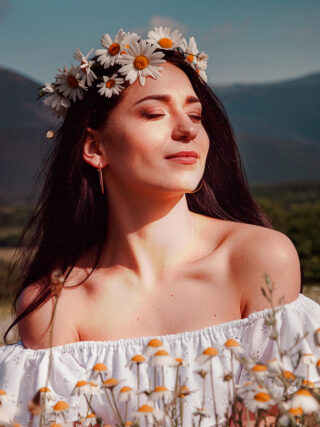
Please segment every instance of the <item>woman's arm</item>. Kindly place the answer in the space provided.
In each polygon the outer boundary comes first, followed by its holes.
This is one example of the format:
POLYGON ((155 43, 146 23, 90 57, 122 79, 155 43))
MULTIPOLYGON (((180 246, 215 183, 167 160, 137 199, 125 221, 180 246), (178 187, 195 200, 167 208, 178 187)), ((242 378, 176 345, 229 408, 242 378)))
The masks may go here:
POLYGON ((271 280, 274 284, 273 301, 274 305, 279 305, 279 299, 284 296, 284 300, 281 304, 288 303, 294 300, 299 296, 301 280, 299 258, 295 247, 290 239, 285 235, 277 231, 260 227, 252 227, 249 232, 241 231, 242 235, 238 239, 239 243, 232 256, 232 267, 234 276, 241 289, 243 310, 242 317, 247 317, 250 313, 262 310, 271 306, 262 293, 261 288, 268 288, 263 275, 268 274, 271 280))
MULTIPOLYGON (((34 349, 47 348, 53 346, 62 345, 67 343, 79 341, 78 331, 75 327, 74 316, 74 305, 70 307, 70 296, 66 294, 63 290, 58 300, 53 321, 51 321, 54 307, 54 299, 51 298, 30 314, 25 317, 18 323, 18 327, 20 338, 25 347, 34 349), (52 341, 51 343, 50 336, 51 324, 53 327, 52 341)), ((38 294, 40 285, 38 282, 30 285, 23 291, 18 300, 16 314, 18 316, 26 309, 30 306, 38 294)))

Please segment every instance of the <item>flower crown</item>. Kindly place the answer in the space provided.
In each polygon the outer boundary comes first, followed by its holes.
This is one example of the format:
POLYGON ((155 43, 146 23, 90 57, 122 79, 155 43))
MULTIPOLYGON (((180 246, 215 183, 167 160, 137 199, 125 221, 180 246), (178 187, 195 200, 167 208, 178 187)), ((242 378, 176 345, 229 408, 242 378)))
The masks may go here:
POLYGON ((168 26, 164 28, 160 26, 148 32, 148 37, 145 41, 135 33, 124 32, 121 28, 113 39, 108 34, 104 34, 101 38, 102 49, 95 50, 95 58, 89 59, 94 49, 91 49, 85 56, 78 48, 73 56, 81 64, 69 68, 65 67, 56 74, 54 83, 48 83, 40 89, 39 98, 44 97, 43 102, 52 108, 56 116, 64 117, 71 103, 83 99, 83 93, 92 85, 95 80, 99 82, 96 86, 100 95, 109 98, 120 93, 123 89, 126 80, 132 85, 138 78, 141 85, 145 85, 145 77, 150 76, 156 79, 163 68, 159 65, 164 62, 164 53, 156 49, 179 51, 184 55, 185 59, 197 72, 202 79, 207 83, 207 76, 205 71, 207 67, 208 55, 204 52, 199 53, 194 37, 189 38, 189 43, 176 28, 173 32, 168 26), (116 64, 120 65, 118 72, 108 76, 97 77, 96 73, 98 69, 108 69, 116 64))

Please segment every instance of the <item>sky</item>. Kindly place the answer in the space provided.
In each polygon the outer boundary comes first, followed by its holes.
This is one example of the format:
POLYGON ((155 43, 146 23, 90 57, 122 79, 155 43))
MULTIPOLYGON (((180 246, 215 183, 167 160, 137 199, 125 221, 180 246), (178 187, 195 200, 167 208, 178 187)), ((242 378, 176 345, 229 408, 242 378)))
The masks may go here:
POLYGON ((143 0, 0 0, 0 66, 19 72, 41 83, 53 81, 57 68, 77 63, 73 58, 74 49, 79 48, 86 54, 91 48, 100 49, 100 37, 107 32, 113 37, 121 27, 126 31, 135 31, 144 36, 152 27, 161 25, 180 29, 186 38, 195 37, 199 50, 208 52, 210 58, 207 72, 210 84, 217 85, 244 83, 262 83, 280 81, 303 76, 320 70, 320 0, 163 0, 159 1, 143 0))

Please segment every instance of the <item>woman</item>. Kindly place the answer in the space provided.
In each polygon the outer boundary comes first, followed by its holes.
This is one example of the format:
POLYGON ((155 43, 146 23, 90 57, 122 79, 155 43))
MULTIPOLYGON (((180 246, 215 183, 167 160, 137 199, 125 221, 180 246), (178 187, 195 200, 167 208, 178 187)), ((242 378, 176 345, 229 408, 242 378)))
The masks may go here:
MULTIPOLYGON (((134 34, 119 32, 113 40, 106 34, 100 39, 104 48, 99 50, 91 61, 78 50, 75 55, 81 66, 60 71, 54 84, 44 87, 45 102, 64 118, 51 159, 42 195, 24 236, 29 239, 23 280, 16 297, 16 321, 22 342, 4 349, 0 357, 2 372, 1 379, 11 393, 28 402, 34 392, 46 383, 51 343, 54 348, 49 384, 58 396, 68 398, 77 380, 84 379, 86 371, 99 361, 105 363, 111 375, 134 383, 135 373, 124 367, 133 355, 142 353, 151 337, 160 337, 165 347, 175 355, 185 357, 191 364, 187 370, 191 389, 201 389, 201 378, 195 378, 194 358, 207 347, 221 347, 228 338, 236 338, 265 363, 276 352, 275 343, 266 339, 267 330, 261 333, 269 304, 260 289, 266 285, 264 275, 268 273, 275 284, 274 301, 285 295, 283 325, 299 312, 308 318, 306 307, 320 312, 316 304, 299 294, 301 281, 298 255, 290 239, 275 230, 250 195, 230 124, 222 105, 205 82, 206 55, 198 53, 193 37, 188 44, 178 31, 160 28, 150 32, 148 41, 141 40, 134 34), (63 286, 57 305, 50 280, 55 269, 62 270, 63 286), (13 385, 9 373, 19 359, 18 383, 13 385), (54 312, 53 335, 50 328, 54 312)), ((228 404, 226 386, 220 378, 228 363, 222 358, 217 361, 216 381, 218 422, 222 422, 228 404)), ((110 424, 117 416, 106 410, 102 397, 95 397, 91 406, 110 424)), ((149 389, 152 368, 141 363, 141 389, 149 389)), ((191 414, 201 407, 199 397, 191 397, 185 414, 191 426, 191 414)), ((79 411, 83 414, 84 402, 73 407, 69 417, 74 420, 79 411)), ((244 376, 238 363, 235 375, 240 384, 244 376)), ((173 387, 174 376, 167 367, 168 387, 173 387)), ((27 422, 24 410, 17 421, 27 422)), ((311 341, 305 344, 313 352, 315 345, 311 341)), ((307 321, 315 327, 315 314, 307 321)))

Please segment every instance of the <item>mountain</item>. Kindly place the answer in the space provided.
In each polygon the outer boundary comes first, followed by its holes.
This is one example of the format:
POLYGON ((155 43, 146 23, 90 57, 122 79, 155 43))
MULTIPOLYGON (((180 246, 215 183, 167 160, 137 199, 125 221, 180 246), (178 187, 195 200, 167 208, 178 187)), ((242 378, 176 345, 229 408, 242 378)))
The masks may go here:
POLYGON ((19 74, 0 67, 0 130, 5 129, 13 129, 36 128, 50 126, 54 123, 51 114, 42 102, 37 101, 38 88, 43 85, 19 74))
POLYGON ((320 108, 320 73, 315 73, 301 78, 270 84, 262 84, 219 86, 213 88, 218 96, 222 99, 235 130, 236 134, 248 134, 306 143, 320 145, 320 122, 319 118, 320 108))
MULTIPOLYGON (((294 181, 315 180, 320 179, 320 73, 315 73, 304 77, 276 83, 254 84, 237 84, 225 86, 214 86, 213 89, 224 105, 233 127, 248 178, 250 184, 263 184, 294 181)), ((31 190, 33 180, 41 164, 41 160, 53 142, 45 138, 46 131, 57 124, 47 107, 40 101, 35 100, 41 84, 10 70, 0 68, 0 203, 34 196, 31 190)))

